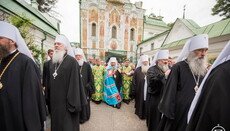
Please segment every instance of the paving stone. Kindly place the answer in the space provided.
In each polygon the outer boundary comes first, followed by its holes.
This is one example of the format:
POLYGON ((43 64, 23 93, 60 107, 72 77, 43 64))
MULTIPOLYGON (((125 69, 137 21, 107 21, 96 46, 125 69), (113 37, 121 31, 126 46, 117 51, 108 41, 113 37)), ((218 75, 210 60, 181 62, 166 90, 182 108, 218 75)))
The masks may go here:
MULTIPOLYGON (((91 115, 90 120, 80 125, 80 130, 83 131, 147 131, 146 121, 145 120, 141 120, 134 114, 135 110, 134 105, 134 101, 132 101, 128 104, 122 102, 121 108, 119 109, 114 108, 110 106, 109 106, 103 102, 100 104, 96 104, 92 102, 90 103, 91 105, 91 115)), ((50 123, 48 118, 48 120, 47 131, 50 131, 50 123)))
POLYGON ((91 102, 91 116, 90 120, 80 125, 80 127, 81 131, 147 131, 146 122, 145 120, 140 120, 134 113, 135 109, 134 107, 134 103, 133 101, 128 104, 122 103, 121 108, 119 109, 114 108, 104 103, 98 104, 91 102))

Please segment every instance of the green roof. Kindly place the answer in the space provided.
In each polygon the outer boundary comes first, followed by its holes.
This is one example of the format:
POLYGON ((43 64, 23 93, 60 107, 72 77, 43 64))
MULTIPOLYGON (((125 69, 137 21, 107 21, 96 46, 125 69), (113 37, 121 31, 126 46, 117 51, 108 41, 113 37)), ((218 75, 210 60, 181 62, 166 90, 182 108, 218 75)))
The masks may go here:
POLYGON ((144 40, 140 43, 138 45, 146 42, 153 39, 168 33, 170 30, 167 30, 163 32, 155 35, 144 40))
MULTIPOLYGON (((208 34, 209 38, 212 38, 225 35, 230 34, 230 18, 220 21, 216 22, 217 23, 209 24, 209 25, 198 28, 198 25, 194 25, 195 21, 193 24, 186 22, 186 24, 185 25, 193 31, 196 35, 201 34, 208 34)), ((182 45, 190 38, 186 38, 186 39, 179 40, 162 46, 161 49, 167 48, 180 45, 182 45)), ((185 23, 186 20, 182 19, 179 20, 181 20, 185 23)))
POLYGON ((163 20, 156 17, 151 17, 145 16, 144 19, 144 23, 158 26, 167 27, 168 27, 166 23, 163 21, 161 21, 163 20))
POLYGON ((164 45, 160 48, 163 49, 168 48, 176 46, 182 45, 190 38, 184 38, 186 39, 179 40, 175 42, 173 42, 169 44, 164 45))
POLYGON ((1 0, 0 3, 0 10, 2 10, 7 13, 11 14, 15 14, 19 16, 23 13, 25 13, 28 18, 33 20, 35 20, 31 23, 35 26, 39 29, 40 29, 53 36, 55 36, 57 35, 59 31, 57 25, 54 26, 51 22, 44 17, 38 10, 34 8, 23 0, 1 0))
POLYGON ((197 33, 197 29, 201 28, 200 27, 197 23, 190 19, 183 19, 177 18, 180 20, 194 33, 197 34, 196 31, 197 33))
POLYGON ((227 19, 211 24, 203 27, 197 30, 197 33, 200 34, 208 34, 209 38, 217 37, 220 36, 228 34, 230 34, 230 18, 228 19, 227 19))

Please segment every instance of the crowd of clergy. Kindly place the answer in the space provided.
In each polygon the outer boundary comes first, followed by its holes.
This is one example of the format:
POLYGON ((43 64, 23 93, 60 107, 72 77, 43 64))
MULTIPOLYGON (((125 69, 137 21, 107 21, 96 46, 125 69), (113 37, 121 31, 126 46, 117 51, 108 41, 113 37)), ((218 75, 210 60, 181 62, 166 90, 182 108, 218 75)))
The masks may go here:
POLYGON ((135 114, 142 120, 146 120, 146 125, 149 131, 193 131, 230 130, 230 105, 227 100, 230 100, 230 43, 229 41, 209 69, 206 60, 209 46, 208 35, 204 34, 197 35, 188 39, 176 61, 171 59, 169 50, 158 50, 153 59, 146 55, 142 54, 139 58, 137 63, 132 63, 126 58, 122 63, 118 63, 116 57, 110 57, 107 63, 98 58, 90 57, 86 58, 82 49, 71 47, 68 38, 64 35, 57 35, 54 44, 54 48, 48 50, 49 60, 45 61, 43 66, 39 66, 16 27, 6 22, 0 21, 0 126, 0 131, 44 131, 47 117, 49 114, 51 119, 51 131, 80 131, 80 125, 89 120, 91 112, 90 105, 90 101, 99 105, 103 102, 112 107, 118 109, 122 108, 121 103, 129 104, 130 101, 135 101, 135 114))

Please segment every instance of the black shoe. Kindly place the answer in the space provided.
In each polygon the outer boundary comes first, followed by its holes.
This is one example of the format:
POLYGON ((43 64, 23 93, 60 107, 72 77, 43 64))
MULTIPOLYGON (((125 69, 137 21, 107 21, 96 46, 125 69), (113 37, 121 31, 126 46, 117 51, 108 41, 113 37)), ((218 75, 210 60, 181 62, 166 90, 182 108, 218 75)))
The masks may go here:
POLYGON ((114 108, 120 109, 121 106, 117 104, 115 105, 109 105, 112 106, 114 108))
POLYGON ((79 123, 82 124, 86 121, 80 120, 79 123))
POLYGON ((102 102, 100 101, 94 101, 94 100, 92 101, 96 104, 100 104, 102 102))
POLYGON ((125 100, 124 98, 123 102, 127 104, 129 104, 130 100, 125 100))
POLYGON ((121 103, 117 103, 119 104, 116 104, 116 108, 119 109, 120 109, 121 105, 121 103))

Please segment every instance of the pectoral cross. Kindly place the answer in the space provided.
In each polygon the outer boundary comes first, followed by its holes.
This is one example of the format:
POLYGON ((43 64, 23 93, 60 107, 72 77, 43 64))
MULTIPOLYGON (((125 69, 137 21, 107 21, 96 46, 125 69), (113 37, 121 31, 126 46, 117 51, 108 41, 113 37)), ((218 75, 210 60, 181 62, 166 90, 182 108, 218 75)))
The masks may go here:
POLYGON ((197 92, 199 88, 198 89, 198 85, 197 84, 194 88, 195 92, 197 92))
POLYGON ((58 74, 57 73, 55 69, 55 72, 53 74, 54 80, 55 78, 58 74))

